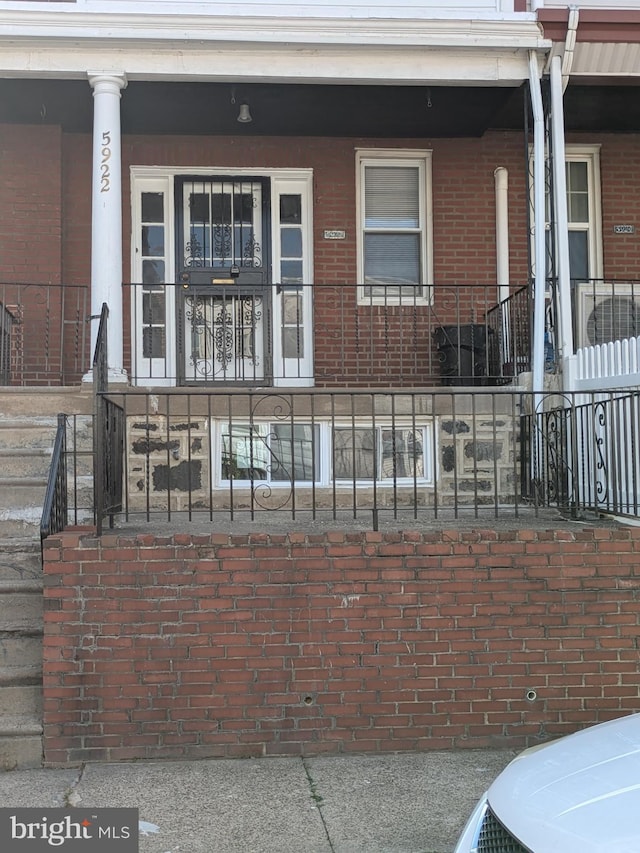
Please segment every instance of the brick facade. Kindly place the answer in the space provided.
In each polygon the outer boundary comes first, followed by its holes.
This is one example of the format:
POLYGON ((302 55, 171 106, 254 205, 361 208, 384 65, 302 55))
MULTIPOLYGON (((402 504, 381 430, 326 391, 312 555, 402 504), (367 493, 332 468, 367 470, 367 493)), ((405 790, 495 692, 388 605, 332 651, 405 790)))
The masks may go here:
POLYGON ((342 532, 232 535, 222 534, 157 536, 110 533, 98 541, 90 531, 71 531, 49 538, 45 550, 45 752, 48 765, 67 765, 87 760, 276 755, 392 751, 453 747, 524 746, 639 709, 640 528, 566 525, 553 529, 458 529, 393 532, 342 532))
MULTIPOLYGON (((356 185, 355 148, 431 149, 433 153, 433 233, 434 281, 442 290, 436 296, 437 323, 451 322, 452 305, 464 315, 473 316, 472 294, 468 305, 443 292, 445 285, 496 282, 494 169, 503 165, 509 172, 510 279, 514 288, 528 281, 527 183, 522 132, 491 131, 479 139, 375 139, 325 138, 130 136, 123 137, 123 281, 129 281, 130 235, 131 231, 129 170, 132 165, 189 166, 277 168, 282 167, 312 168, 314 176, 314 281, 330 285, 356 282, 356 185), (324 229, 342 229, 347 233, 344 241, 324 240, 324 229)), ((0 222, 0 281, 88 285, 90 277, 91 215, 91 137, 85 134, 63 134, 56 127, 4 125, 0 145, 0 222)), ((421 384, 434 373, 434 349, 415 343, 431 339, 425 310, 392 309, 383 314, 376 308, 355 305, 355 293, 338 310, 330 291, 318 290, 314 306, 315 342, 315 371, 320 385, 325 375, 338 384, 357 374, 359 363, 371 365, 367 383, 385 382, 387 375, 402 376, 404 385, 421 384), (384 362, 378 366, 366 350, 367 341, 385 340, 384 362), (356 340, 356 330, 360 337, 358 352, 340 342, 356 340)), ((614 234, 615 223, 636 223, 639 206, 632 166, 637 161, 638 139, 636 135, 607 135, 601 138, 572 134, 567 143, 601 143, 604 278, 635 278, 640 261, 640 245, 633 234, 614 234)), ((125 304, 125 351, 129 353, 129 317, 125 304)), ((37 346, 37 336, 31 336, 28 346, 37 346)), ((477 305, 476 314, 481 317, 485 307, 477 305)))

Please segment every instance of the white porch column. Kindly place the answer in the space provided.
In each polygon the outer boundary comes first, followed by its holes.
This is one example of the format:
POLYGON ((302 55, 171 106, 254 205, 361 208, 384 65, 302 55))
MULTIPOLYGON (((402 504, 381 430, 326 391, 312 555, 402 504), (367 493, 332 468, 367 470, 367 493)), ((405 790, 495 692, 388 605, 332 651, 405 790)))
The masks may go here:
POLYGON ((121 382, 128 381, 123 366, 122 255, 121 131, 120 120, 120 104, 121 92, 127 85, 125 74, 97 73, 89 73, 89 83, 93 89, 94 105, 93 137, 92 187, 91 294, 91 357, 93 358, 102 304, 107 303, 109 310, 107 343, 108 353, 109 381, 121 382))

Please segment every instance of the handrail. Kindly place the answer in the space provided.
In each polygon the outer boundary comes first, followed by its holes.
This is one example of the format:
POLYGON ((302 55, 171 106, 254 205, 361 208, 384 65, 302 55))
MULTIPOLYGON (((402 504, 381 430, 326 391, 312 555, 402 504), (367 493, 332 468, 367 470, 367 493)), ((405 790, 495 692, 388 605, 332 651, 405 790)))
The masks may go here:
POLYGON ((66 414, 58 414, 58 423, 46 489, 40 525, 41 549, 46 538, 53 533, 61 532, 67 523, 68 513, 67 471, 66 458, 66 440, 67 418, 66 414))
POLYGON ((105 516, 109 516, 110 526, 113 526, 114 514, 122 509, 122 486, 124 443, 124 422, 121 407, 107 399, 108 387, 108 360, 107 333, 109 309, 105 302, 102 307, 93 361, 94 419, 93 441, 94 447, 94 507, 97 536, 102 535, 102 523, 105 516))

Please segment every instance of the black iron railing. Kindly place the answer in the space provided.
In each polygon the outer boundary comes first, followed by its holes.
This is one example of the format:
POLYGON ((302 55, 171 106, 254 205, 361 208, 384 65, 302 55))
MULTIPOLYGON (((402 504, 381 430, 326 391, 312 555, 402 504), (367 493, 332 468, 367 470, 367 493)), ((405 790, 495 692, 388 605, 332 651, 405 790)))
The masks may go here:
POLYGON ((487 313, 488 371, 496 385, 510 382, 516 375, 531 370, 531 343, 530 320, 531 305, 528 287, 523 287, 491 309, 487 313))
POLYGON ((108 307, 105 303, 102 308, 93 361, 94 408, 94 426, 93 433, 94 455, 93 477, 95 518, 98 535, 101 535, 103 519, 107 516, 112 527, 115 514, 122 510, 123 469, 124 449, 124 424, 122 408, 108 397, 108 360, 107 341, 108 307))
MULTIPOLYGON (((440 284, 427 288, 318 283, 311 285, 284 285, 245 289, 232 285, 124 284, 123 337, 127 372, 135 385, 163 382, 182 386, 311 384, 337 387, 347 384, 374 386, 475 385, 503 384, 516 372, 527 369, 529 347, 527 292, 525 288, 498 306, 496 285, 440 284)), ((0 383, 15 386, 50 386, 78 384, 90 369, 90 288, 86 285, 0 284, 0 383)))
MULTIPOLYGON (((640 393, 543 396, 511 390, 381 391, 298 390, 291 392, 207 391, 171 391, 161 393, 101 391, 96 416, 102 419, 94 452, 94 505, 87 507, 84 492, 75 485, 69 492, 68 519, 95 515, 99 535, 106 515, 112 525, 168 523, 175 529, 199 521, 207 528, 239 530, 246 521, 255 530, 278 530, 293 524, 338 523, 378 528, 389 523, 430 523, 434 521, 516 519, 551 509, 577 517, 592 512, 639 517, 640 509, 640 393)), ((73 465, 82 464, 81 433, 87 426, 79 419, 69 419, 67 447, 75 448, 73 465)), ((65 510, 46 510, 47 517, 59 519, 48 531, 64 522, 65 510)))
POLYGON ((89 368, 89 335, 90 291, 86 285, 17 283, 0 282, 0 384, 15 386, 59 386, 79 383, 89 368))
POLYGON ((530 461, 523 471, 523 495, 540 505, 558 507, 575 516, 589 511, 636 518, 640 515, 640 391, 614 391, 603 393, 563 394, 537 399, 539 408, 522 419, 522 458, 530 461))
POLYGON ((59 414, 57 428, 43 506, 40 527, 41 544, 47 536, 64 530, 69 521, 69 506, 67 476, 67 448, 66 443, 67 419, 64 414, 59 414))
POLYGON ((465 284, 424 287, 316 283, 312 285, 284 285, 250 290, 230 285, 126 285, 136 338, 132 343, 131 376, 135 386, 155 381, 179 385, 212 386, 223 384, 267 385, 308 384, 336 387, 348 384, 374 386, 481 385, 503 384, 529 368, 529 312, 527 287, 498 305, 496 285, 465 284), (175 333, 169 330, 166 319, 175 305, 175 333))

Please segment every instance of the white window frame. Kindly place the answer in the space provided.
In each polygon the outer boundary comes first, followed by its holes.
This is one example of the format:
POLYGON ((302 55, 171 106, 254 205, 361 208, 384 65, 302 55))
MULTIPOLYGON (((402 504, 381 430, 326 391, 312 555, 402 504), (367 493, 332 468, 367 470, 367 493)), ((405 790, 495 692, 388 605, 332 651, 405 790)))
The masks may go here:
POLYGON ((588 269, 590 279, 603 279, 602 209, 601 204, 600 145, 575 145, 571 144, 565 146, 565 163, 576 162, 585 162, 587 166, 588 210, 589 219, 588 223, 574 223, 568 222, 568 230, 586 232, 588 241, 588 269))
MULTIPOLYGON (((295 488, 332 488, 341 489, 352 488, 355 483, 356 488, 378 488, 411 487, 414 483, 422 487, 434 487, 437 449, 434 445, 434 422, 428 419, 417 421, 406 418, 398 418, 392 423, 386 419, 373 422, 369 420, 358 421, 337 419, 333 423, 325 420, 296 420, 295 424, 310 426, 318 430, 318 461, 315 480, 294 480, 295 488), (424 475, 415 478, 411 475, 404 477, 348 478, 333 479, 333 431, 337 429, 374 429, 378 432, 385 429, 408 430, 422 433, 424 475)), ((210 432, 213 445, 211 458, 216 461, 213 477, 213 488, 227 490, 232 481, 235 488, 247 488, 263 482, 272 489, 291 488, 291 480, 273 480, 269 477, 254 479, 230 479, 222 477, 223 453, 223 442, 228 433, 224 431, 228 422, 219 420, 214 422, 210 432)), ((267 438, 274 423, 280 422, 267 419, 244 421, 240 419, 234 424, 237 429, 248 427, 250 423, 257 427, 265 427, 267 438)))
MULTIPOLYGON (((367 305, 378 304, 428 305, 431 301, 431 291, 433 283, 433 211, 432 188, 432 151, 417 149, 356 149, 356 210, 358 303, 367 305), (401 293, 378 296, 374 294, 367 295, 364 280, 365 190, 365 167, 381 165, 403 167, 418 167, 420 176, 419 193, 419 211, 420 223, 416 230, 420 235, 420 261, 422 273, 421 292, 415 299, 401 293)), ((409 229, 399 229, 404 232, 409 229)))
MULTIPOLYGON (((131 255, 131 281, 141 282, 142 276, 140 236, 141 232, 140 198, 142 192, 164 192, 166 196, 165 212, 167 247, 166 283, 175 285, 175 246, 176 236, 174 179, 183 175, 208 177, 213 175, 241 177, 258 175, 271 180, 271 201, 272 207, 271 228, 273 275, 272 283, 274 312, 274 322, 280 322, 279 303, 277 298, 280 279, 279 230, 279 196, 288 192, 301 194, 303 207, 303 274, 305 282, 303 305, 303 319, 307 338, 304 359, 283 359, 279 340, 274 341, 275 386, 313 386, 313 315, 312 298, 314 277, 313 258, 313 170, 309 168, 240 167, 236 168, 212 166, 135 166, 130 166, 130 193, 132 224, 131 255)), ((167 352, 162 364, 152 365, 152 378, 143 378, 141 385, 175 387, 175 380, 164 376, 176 377, 177 369, 175 298, 167 294, 167 352)), ((132 311, 131 328, 132 341, 141 337, 134 327, 136 316, 141 316, 142 290, 138 288, 139 305, 132 311)), ((150 359, 142 360, 141 347, 134 355, 138 366, 150 359)), ((137 373, 144 377, 146 371, 136 368, 137 373)))
MULTIPOLYGON (((350 430, 371 429, 376 430, 376 442, 380 439, 379 431, 391 429, 422 432, 423 440, 423 456, 424 474, 419 477, 408 476, 404 477, 387 477, 377 476, 373 478, 335 478, 336 487, 352 486, 355 482, 357 487, 371 487, 375 482, 376 488, 387 488, 397 486, 411 486, 414 482, 421 486, 433 486, 435 467, 434 461, 433 434, 434 425, 432 421, 424 421, 418 422, 403 418, 398 418, 392 423, 384 419, 375 421, 335 421, 333 428, 350 430)), ((330 428, 329 433, 329 446, 331 477, 330 485, 334 484, 334 479, 332 467, 333 459, 333 436, 330 428)))
POLYGON ((170 387, 174 385, 174 380, 165 377, 175 375, 176 361, 175 336, 175 294, 173 285, 175 281, 174 228, 174 201, 173 180, 171 176, 163 173, 145 171, 138 175, 132 168, 131 193, 132 225, 131 246, 131 261, 132 281, 137 283, 131 298, 136 301, 131 311, 131 340, 138 344, 132 354, 134 374, 151 377, 144 379, 144 384, 162 387, 170 387), (143 291, 142 219, 141 206, 143 193, 158 193, 164 196, 165 266, 165 284, 169 285, 165 291, 165 356, 160 359, 146 358, 143 354, 143 337, 135 327, 136 321, 143 316, 143 291), (146 364, 146 371, 141 367, 146 364))
MULTIPOLYGON (((590 145, 569 144, 565 145, 565 165, 571 162, 583 162, 587 164, 588 207, 589 223, 568 223, 568 231, 582 231, 588 234, 588 269, 590 279, 603 279, 603 246, 601 192, 600 154, 601 146, 597 144, 590 145)), ((530 207, 533 211, 534 189, 532 162, 534 154, 533 146, 529 146, 530 163, 529 176, 530 207)), ((547 190, 545 201, 545 230, 550 230, 550 198, 547 190)), ((531 228, 531 245, 532 273, 535 277, 535 228, 531 228)), ((551 169, 548 157, 545 164, 547 172, 551 169)), ((549 275, 546 269, 545 276, 549 275)))

